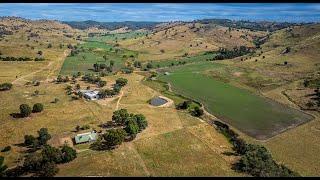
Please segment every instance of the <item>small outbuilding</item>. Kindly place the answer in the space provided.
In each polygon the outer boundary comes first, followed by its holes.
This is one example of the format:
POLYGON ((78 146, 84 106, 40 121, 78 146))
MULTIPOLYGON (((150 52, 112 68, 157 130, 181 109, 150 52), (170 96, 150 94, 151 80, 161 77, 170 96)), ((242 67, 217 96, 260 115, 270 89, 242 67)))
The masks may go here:
POLYGON ((95 141, 97 138, 97 133, 94 131, 90 132, 89 132, 76 135, 74 139, 75 139, 75 143, 78 144, 90 142, 95 141))
POLYGON ((89 100, 98 100, 99 98, 99 91, 91 90, 80 90, 79 92, 83 93, 83 97, 89 100))

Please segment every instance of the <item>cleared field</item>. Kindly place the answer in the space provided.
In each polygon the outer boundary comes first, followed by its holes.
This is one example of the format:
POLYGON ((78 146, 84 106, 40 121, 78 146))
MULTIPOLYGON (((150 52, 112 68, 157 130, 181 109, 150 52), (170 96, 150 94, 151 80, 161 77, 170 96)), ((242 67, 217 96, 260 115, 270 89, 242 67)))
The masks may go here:
POLYGON ((243 132, 258 139, 267 139, 285 130, 289 127, 301 124, 312 119, 311 116, 273 101, 267 99, 254 94, 246 90, 238 88, 226 83, 224 83, 200 73, 208 69, 213 69, 217 66, 224 66, 216 63, 198 63, 200 64, 187 65, 182 68, 178 67, 173 70, 171 74, 161 76, 160 79, 171 83, 174 90, 188 97, 191 97, 203 103, 209 112, 229 123, 243 132))
POLYGON ((129 39, 134 39, 139 37, 144 36, 149 33, 146 31, 132 31, 123 33, 108 34, 100 36, 95 36, 88 39, 90 41, 95 41, 111 43, 115 43, 115 41, 121 41, 129 39))
POLYGON ((117 48, 111 45, 104 42, 94 41, 87 41, 79 46, 79 48, 83 48, 85 50, 74 56, 70 56, 66 58, 59 74, 66 75, 70 75, 74 74, 78 72, 87 73, 95 73, 93 70, 93 63, 104 63, 108 65, 112 59, 114 62, 114 71, 118 70, 122 67, 124 67, 126 60, 130 59, 130 56, 135 57, 136 53, 132 51, 117 48), (108 58, 106 60, 102 57, 105 56, 108 58))

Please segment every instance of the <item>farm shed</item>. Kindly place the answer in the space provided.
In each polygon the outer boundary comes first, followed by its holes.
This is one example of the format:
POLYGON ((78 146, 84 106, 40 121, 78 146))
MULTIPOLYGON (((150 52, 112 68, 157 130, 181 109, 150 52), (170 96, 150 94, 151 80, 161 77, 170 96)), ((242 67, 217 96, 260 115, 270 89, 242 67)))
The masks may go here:
POLYGON ((90 132, 79 134, 75 136, 75 143, 77 144, 91 142, 96 140, 97 138, 97 133, 95 131, 91 131, 93 132, 90 132))

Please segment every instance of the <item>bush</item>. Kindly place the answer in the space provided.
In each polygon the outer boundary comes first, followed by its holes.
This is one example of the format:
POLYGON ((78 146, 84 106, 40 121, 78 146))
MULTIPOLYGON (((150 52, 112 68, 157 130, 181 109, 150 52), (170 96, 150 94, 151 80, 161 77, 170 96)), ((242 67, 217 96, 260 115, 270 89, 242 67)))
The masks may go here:
POLYGON ((22 117, 27 117, 32 113, 31 108, 29 105, 25 104, 21 104, 20 107, 20 113, 22 117))
POLYGON ((43 106, 44 105, 40 103, 36 103, 35 105, 34 103, 33 110, 31 110, 35 113, 42 112, 44 108, 43 106))
POLYGON ((0 84, 0 91, 4 91, 9 90, 12 88, 12 84, 10 83, 4 83, 0 84))
POLYGON ((6 152, 11 150, 11 146, 7 146, 5 147, 0 151, 2 152, 6 152))

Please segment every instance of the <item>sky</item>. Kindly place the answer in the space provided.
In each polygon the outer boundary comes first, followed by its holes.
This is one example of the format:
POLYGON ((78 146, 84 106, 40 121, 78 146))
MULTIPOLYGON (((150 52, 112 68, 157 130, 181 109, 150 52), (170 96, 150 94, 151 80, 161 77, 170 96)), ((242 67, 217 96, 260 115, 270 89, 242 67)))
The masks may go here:
POLYGON ((236 20, 267 21, 292 22, 320 22, 320 3, 197 3, 137 3, 82 3, 0 3, 0 16, 16 16, 31 19, 47 19, 63 21, 78 21, 91 20, 103 22, 138 21, 154 21, 158 22, 173 21, 190 21, 198 19, 215 18, 220 18, 236 20))

